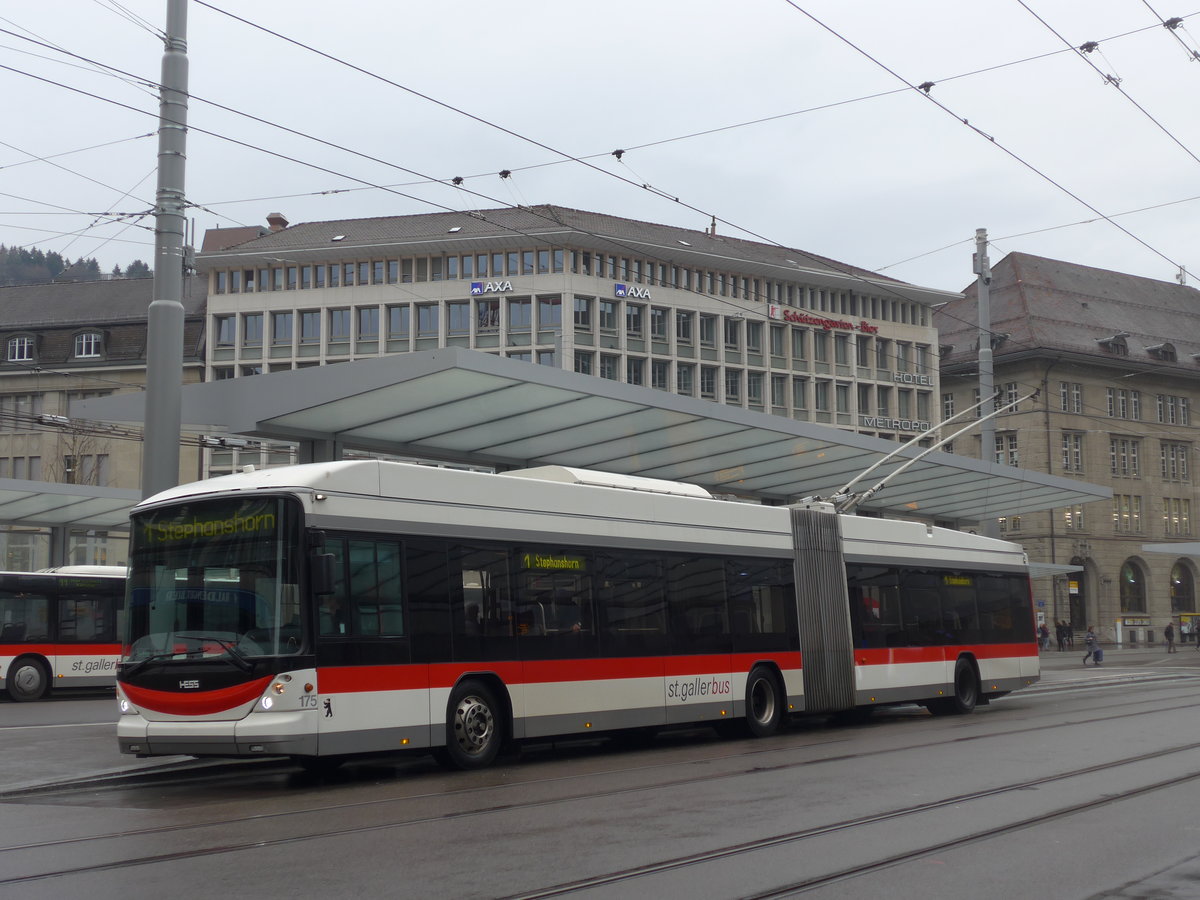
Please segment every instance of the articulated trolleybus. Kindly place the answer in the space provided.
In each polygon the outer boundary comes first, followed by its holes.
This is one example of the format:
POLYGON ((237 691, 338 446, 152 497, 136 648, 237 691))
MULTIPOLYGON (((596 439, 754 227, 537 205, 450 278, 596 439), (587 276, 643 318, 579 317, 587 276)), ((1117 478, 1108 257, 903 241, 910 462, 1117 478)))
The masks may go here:
POLYGON ((819 713, 917 701, 936 714, 966 713, 982 702, 1038 680, 1039 671, 1026 557, 1015 544, 914 523, 837 514, 828 503, 769 508, 717 500, 695 486, 555 467, 489 474, 377 461, 341 461, 246 472, 170 489, 133 510, 126 643, 118 673, 119 747, 128 754, 239 757, 287 755, 313 768, 356 754, 423 748, 462 769, 487 766, 507 741, 713 722, 719 729, 771 735, 790 712, 819 713))

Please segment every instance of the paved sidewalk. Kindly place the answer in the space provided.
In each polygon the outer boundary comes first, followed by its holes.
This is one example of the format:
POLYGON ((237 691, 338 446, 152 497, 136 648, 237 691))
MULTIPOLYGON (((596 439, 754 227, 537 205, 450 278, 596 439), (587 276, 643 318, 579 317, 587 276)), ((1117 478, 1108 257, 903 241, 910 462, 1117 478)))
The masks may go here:
MULTIPOLYGON (((1104 654, 1104 665, 1137 666, 1184 666, 1189 667, 1200 666, 1200 655, 1195 644, 1176 645, 1177 652, 1168 654, 1164 646, 1102 644, 1101 648, 1104 654)), ((1081 667, 1086 650, 1079 641, 1074 648, 1061 652, 1056 649, 1040 651, 1040 659, 1043 670, 1069 669, 1081 667)), ((1088 667, 1093 666, 1089 660, 1088 667)))

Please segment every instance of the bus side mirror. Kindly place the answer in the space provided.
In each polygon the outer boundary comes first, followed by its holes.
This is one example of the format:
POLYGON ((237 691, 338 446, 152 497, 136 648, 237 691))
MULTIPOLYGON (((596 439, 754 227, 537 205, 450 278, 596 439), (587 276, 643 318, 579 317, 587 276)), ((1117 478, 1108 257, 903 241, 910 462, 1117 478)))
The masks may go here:
POLYGON ((334 554, 326 553, 320 553, 311 555, 310 574, 311 587, 313 595, 327 595, 334 592, 334 554))

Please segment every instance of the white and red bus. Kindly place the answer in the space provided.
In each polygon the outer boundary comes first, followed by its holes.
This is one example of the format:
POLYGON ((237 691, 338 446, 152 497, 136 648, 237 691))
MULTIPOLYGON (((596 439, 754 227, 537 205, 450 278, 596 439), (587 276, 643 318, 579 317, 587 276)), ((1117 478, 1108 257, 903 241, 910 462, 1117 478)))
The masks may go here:
POLYGON ((717 500, 695 486, 554 467, 490 474, 376 461, 340 461, 248 472, 172 488, 133 509, 127 639, 118 675, 120 749, 129 754, 242 757, 288 755, 309 766, 355 754, 421 748, 465 769, 488 765, 506 742, 547 736, 708 723, 771 735, 790 712, 816 713, 916 701, 936 713, 961 713, 1039 678, 1026 555, 1011 543, 914 523, 836 514, 828 504, 775 508, 717 500))
POLYGON ((113 566, 70 566, 44 572, 0 572, 0 687, 15 701, 41 700, 52 688, 112 686, 119 657, 125 589, 125 568, 113 566))

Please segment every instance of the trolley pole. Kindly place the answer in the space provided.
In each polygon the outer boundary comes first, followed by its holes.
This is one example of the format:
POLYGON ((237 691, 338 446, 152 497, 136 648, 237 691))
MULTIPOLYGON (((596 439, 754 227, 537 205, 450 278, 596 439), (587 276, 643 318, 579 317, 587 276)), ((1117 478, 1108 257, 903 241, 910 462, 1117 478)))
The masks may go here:
MULTIPOLYGON (((973 269, 977 276, 978 318, 978 361, 980 398, 985 401, 994 395, 993 358, 989 291, 991 278, 990 265, 987 254, 987 229, 976 229, 976 250, 973 261, 973 269)), ((995 426, 994 419, 985 415, 980 425, 981 459, 986 461, 995 459, 995 426)), ((985 536, 999 537, 998 523, 995 517, 987 517, 981 524, 981 531, 985 536)))
POLYGON ((147 497, 179 483, 184 312, 182 302, 184 281, 186 228, 184 183, 186 152, 188 65, 186 50, 187 0, 167 0, 167 16, 161 82, 157 186, 155 210, 156 229, 153 298, 148 310, 146 410, 142 468, 142 497, 147 497))

